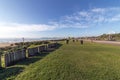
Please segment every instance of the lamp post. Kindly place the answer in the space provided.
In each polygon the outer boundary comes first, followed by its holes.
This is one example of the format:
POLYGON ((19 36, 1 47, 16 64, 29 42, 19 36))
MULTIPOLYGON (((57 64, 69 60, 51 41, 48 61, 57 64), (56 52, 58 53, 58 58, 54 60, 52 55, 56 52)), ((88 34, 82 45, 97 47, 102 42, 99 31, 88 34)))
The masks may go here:
POLYGON ((23 43, 23 48, 24 46, 24 36, 22 39, 23 43))

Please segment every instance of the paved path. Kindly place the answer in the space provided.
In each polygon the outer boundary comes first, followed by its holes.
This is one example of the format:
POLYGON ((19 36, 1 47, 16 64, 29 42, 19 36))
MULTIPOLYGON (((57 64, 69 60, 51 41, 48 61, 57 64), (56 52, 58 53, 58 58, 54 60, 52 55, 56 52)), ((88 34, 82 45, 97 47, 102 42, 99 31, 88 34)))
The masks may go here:
POLYGON ((116 41, 93 41, 93 42, 106 44, 111 44, 116 45, 120 45, 120 42, 116 41))

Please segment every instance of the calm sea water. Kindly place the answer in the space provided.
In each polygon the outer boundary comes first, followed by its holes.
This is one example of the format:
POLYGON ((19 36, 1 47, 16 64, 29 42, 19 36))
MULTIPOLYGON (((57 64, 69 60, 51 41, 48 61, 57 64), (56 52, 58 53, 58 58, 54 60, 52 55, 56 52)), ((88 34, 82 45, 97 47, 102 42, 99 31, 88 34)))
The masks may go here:
MULTIPOLYGON (((10 43, 23 42, 23 39, 21 38, 0 38, 0 43, 10 43)), ((27 42, 36 41, 49 40, 53 40, 62 39, 60 38, 24 38, 24 41, 27 42)))

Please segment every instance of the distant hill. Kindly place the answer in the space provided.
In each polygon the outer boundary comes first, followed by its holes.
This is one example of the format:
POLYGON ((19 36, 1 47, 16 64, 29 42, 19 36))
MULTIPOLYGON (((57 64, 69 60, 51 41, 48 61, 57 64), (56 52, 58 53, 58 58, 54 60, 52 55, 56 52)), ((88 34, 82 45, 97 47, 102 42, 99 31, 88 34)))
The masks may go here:
POLYGON ((105 40, 116 41, 120 41, 120 33, 115 33, 117 34, 104 34, 100 36, 97 37, 99 41, 100 40, 105 40))

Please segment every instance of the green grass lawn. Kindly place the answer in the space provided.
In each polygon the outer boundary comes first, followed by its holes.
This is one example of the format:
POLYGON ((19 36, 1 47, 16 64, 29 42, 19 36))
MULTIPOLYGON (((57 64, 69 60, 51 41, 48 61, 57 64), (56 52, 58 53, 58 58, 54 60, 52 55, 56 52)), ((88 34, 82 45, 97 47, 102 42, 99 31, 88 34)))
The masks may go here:
MULTIPOLYGON (((114 46, 105 44, 89 43, 86 42, 84 45, 80 45, 80 43, 74 42, 76 43, 70 42, 70 44, 66 45, 68 44, 61 43, 63 44, 60 48, 55 51, 52 52, 46 56, 43 57, 39 56, 34 57, 33 59, 32 58, 22 62, 16 65, 11 67, 14 71, 11 70, 15 75, 11 75, 6 78, 3 77, 2 73, 0 73, 0 76, 4 78, 0 79, 0 80, 5 79, 9 79, 14 80, 12 79, 19 80, 120 80, 120 47, 118 46, 114 46), (15 71, 13 68, 14 67, 17 69, 15 71), (33 60, 34 58, 35 58, 34 62, 33 60), (33 62, 31 62, 32 60, 33 62), (20 67, 20 71, 19 69, 20 67)), ((8 67, 8 70, 6 71, 10 71, 8 67)))

